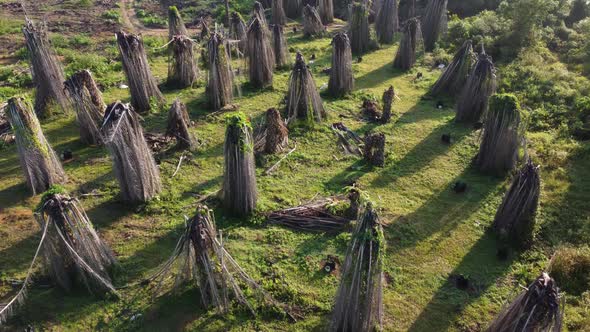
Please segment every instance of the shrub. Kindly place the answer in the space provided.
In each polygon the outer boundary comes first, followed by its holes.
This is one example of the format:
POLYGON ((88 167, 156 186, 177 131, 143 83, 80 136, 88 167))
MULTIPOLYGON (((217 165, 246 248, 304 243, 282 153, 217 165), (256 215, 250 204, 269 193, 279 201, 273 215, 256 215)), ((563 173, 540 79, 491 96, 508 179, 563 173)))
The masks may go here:
POLYGON ((105 11, 102 15, 102 19, 103 18, 112 23, 120 23, 120 15, 119 11, 115 9, 105 11))
POLYGON ((550 267, 550 272, 552 276, 557 282, 563 290, 572 294, 578 295, 590 289, 590 247, 583 247, 579 248, 571 247, 562 247, 557 250, 551 260, 550 267))

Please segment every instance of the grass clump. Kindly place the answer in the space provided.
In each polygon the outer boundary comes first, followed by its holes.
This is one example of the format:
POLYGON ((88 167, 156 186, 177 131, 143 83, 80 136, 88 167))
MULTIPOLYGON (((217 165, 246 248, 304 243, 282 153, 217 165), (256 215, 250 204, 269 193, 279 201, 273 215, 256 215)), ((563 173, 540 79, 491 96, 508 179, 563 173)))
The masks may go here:
POLYGON ((558 283, 562 289, 572 294, 577 295, 581 294, 586 291, 590 290, 590 247, 586 246, 577 248, 573 247, 563 247, 558 249, 553 256, 551 260, 550 267, 551 274, 558 283))

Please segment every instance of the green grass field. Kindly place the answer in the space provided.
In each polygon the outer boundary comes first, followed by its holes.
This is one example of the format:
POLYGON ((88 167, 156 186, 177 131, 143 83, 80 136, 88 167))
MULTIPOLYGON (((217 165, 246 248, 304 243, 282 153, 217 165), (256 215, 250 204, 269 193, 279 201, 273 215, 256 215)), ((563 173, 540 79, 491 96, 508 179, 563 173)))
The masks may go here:
MULTIPOLYGON (((94 298, 82 290, 69 295, 53 288, 32 287, 25 305, 6 327, 8 331, 29 324, 44 330, 67 331, 183 331, 321 331, 327 328, 339 279, 321 272, 321 261, 331 254, 343 258, 350 235, 307 234, 276 227, 261 227, 266 212, 299 204, 317 195, 326 196, 340 193, 354 181, 377 203, 387 243, 385 258, 384 329, 390 331, 482 331, 500 309, 545 268, 555 248, 563 243, 582 244, 590 241, 590 222, 587 204, 590 199, 590 144, 558 137, 554 131, 529 134, 529 153, 542 167, 543 188, 538 219, 540 239, 532 249, 521 253, 512 252, 507 260, 498 260, 496 240, 488 228, 510 180, 482 175, 470 164, 477 153, 480 132, 455 123, 453 102, 447 99, 443 110, 434 107, 437 101, 424 96, 441 71, 431 68, 429 55, 421 59, 420 65, 406 74, 393 69, 391 65, 398 44, 366 54, 362 62, 353 64, 356 88, 353 94, 340 100, 323 97, 330 119, 312 129, 298 128, 290 132, 290 141, 298 147, 271 176, 262 173, 279 159, 279 155, 258 160, 257 177, 259 193, 258 214, 249 219, 229 218, 220 207, 214 206, 218 228, 223 231, 228 250, 247 272, 279 300, 294 305, 304 317, 295 323, 262 312, 257 318, 237 307, 225 317, 201 307, 197 288, 188 286, 179 294, 171 294, 152 300, 150 292, 139 287, 121 289, 121 301, 94 298), (386 133, 386 160, 384 168, 369 167, 363 160, 342 153, 329 126, 340 121, 361 135, 369 130, 386 133), (383 91, 392 84, 400 98, 394 102, 395 119, 388 125, 369 124, 359 116, 363 97, 371 95, 380 100, 383 91), (454 275, 464 275, 472 281, 469 290, 460 290, 451 282, 454 275), (453 193, 451 185, 460 179, 470 186, 465 194, 453 193), (451 133, 455 140, 449 147, 439 140, 444 133, 451 133), (425 76, 415 81, 418 70, 425 76)), ((193 215, 197 198, 220 190, 223 171, 224 114, 210 114, 205 102, 204 87, 205 71, 201 71, 201 86, 192 89, 174 90, 163 88, 168 104, 178 97, 188 105, 194 132, 201 144, 172 178, 182 151, 167 150, 158 154, 164 191, 145 206, 130 206, 118 200, 118 187, 106 149, 82 145, 73 115, 60 115, 42 122, 44 133, 56 151, 71 149, 76 159, 64 165, 69 179, 65 187, 75 195, 95 190, 103 195, 81 198, 82 204, 99 232, 117 254, 122 270, 116 280, 117 287, 136 282, 149 275, 169 256, 184 227, 184 215, 193 215)), ((31 197, 25 185, 14 144, 0 149, 0 300, 14 293, 8 281, 23 278, 36 248, 40 231, 31 213, 40 196, 31 197)), ((75 57, 98 53, 91 66, 104 62, 108 67, 96 77, 108 87, 104 92, 105 102, 129 99, 128 92, 112 83, 123 78, 112 39, 95 39, 95 43, 69 50, 75 57)), ((277 107, 286 93, 289 70, 275 73, 274 88, 255 92, 244 83, 241 96, 234 101, 256 124, 268 107, 277 107)), ((329 80, 320 70, 330 66, 330 38, 307 40, 289 32, 289 49, 300 50, 308 58, 314 53, 318 58, 312 66, 318 88, 329 80)), ((590 331, 590 293, 577 296, 566 295, 566 328, 572 331, 590 331)), ((163 82, 167 71, 167 56, 154 48, 167 42, 150 36, 150 60, 154 74, 163 82)), ((143 124, 147 132, 165 131, 166 109, 145 116, 143 124)), ((74 62, 66 62, 66 71, 73 70, 74 62)))

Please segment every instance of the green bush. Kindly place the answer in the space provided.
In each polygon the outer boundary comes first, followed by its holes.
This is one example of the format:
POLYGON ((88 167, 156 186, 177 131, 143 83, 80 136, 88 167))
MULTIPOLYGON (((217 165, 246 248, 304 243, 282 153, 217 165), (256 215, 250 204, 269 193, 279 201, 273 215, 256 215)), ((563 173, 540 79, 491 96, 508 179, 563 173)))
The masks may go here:
POLYGON ((550 274, 556 281, 559 287, 567 292, 576 295, 578 295, 590 289, 590 247, 575 248, 573 247, 562 247, 556 251, 551 261, 550 268, 550 274))
POLYGON ((102 15, 102 19, 103 18, 107 20, 112 23, 120 23, 120 14, 118 10, 116 9, 106 10, 102 15))
POLYGON ((92 39, 88 36, 84 35, 76 35, 71 38, 70 43, 69 41, 70 46, 77 48, 81 47, 88 46, 92 43, 92 39))

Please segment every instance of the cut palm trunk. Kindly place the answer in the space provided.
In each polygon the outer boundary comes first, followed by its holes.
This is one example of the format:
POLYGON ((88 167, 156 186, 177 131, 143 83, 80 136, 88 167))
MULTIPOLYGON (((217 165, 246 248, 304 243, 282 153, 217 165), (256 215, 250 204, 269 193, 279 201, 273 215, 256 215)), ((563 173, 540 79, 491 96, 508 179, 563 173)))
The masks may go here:
POLYGON ((422 25, 425 50, 429 52, 433 51, 438 41, 442 31, 446 31, 446 26, 447 22, 446 18, 447 12, 447 4, 448 0, 430 0, 426 9, 426 13, 422 21, 422 25))
POLYGON ((284 7, 285 9, 285 13, 287 17, 293 19, 299 19, 302 12, 303 5, 302 7, 302 0, 283 0, 284 7))
POLYGON ((118 264, 111 250, 99 237, 79 202, 75 198, 71 198, 59 188, 55 187, 45 193, 42 198, 35 216, 42 230, 41 239, 29 268, 23 284, 17 295, 6 304, 0 307, 0 323, 4 322, 9 317, 24 303, 28 286, 30 285, 36 261, 40 253, 43 257, 45 269, 49 275, 51 281, 66 291, 71 291, 76 282, 79 282, 90 292, 96 295, 102 295, 109 293, 118 296, 111 280, 111 271, 118 264))
POLYGON ((476 164, 481 171, 498 175, 502 175, 511 170, 515 167, 518 160, 519 150, 522 140, 521 115, 520 107, 518 101, 514 95, 506 94, 495 95, 490 98, 490 106, 484 126, 483 136, 478 155, 476 160, 476 164))
POLYGON ((272 10, 271 23, 274 25, 278 25, 282 26, 286 25, 287 20, 283 6, 283 0, 272 0, 272 10))
POLYGON ((233 12, 231 17, 230 28, 230 38, 238 41, 238 48, 240 52, 245 53, 247 46, 247 28, 245 23, 240 14, 236 12, 233 12))
POLYGON ((337 33, 332 40, 332 66, 330 72, 330 78, 328 84, 328 90, 331 95, 336 96, 341 96, 351 92, 354 88, 354 78, 352 68, 352 56, 349 37, 344 33, 337 33))
POLYGON ((318 6, 318 10, 321 20, 324 25, 328 25, 334 21, 334 15, 333 0, 318 0, 319 4, 318 6))
POLYGON ((168 67, 168 83, 173 86, 181 88, 191 87, 198 77, 198 67, 195 61, 194 50, 194 44, 192 40, 184 35, 175 35, 172 39, 170 44, 171 60, 168 67))
POLYGON ((65 173, 56 154, 46 139, 42 131, 40 124, 31 107, 23 98, 12 98, 8 100, 7 112, 8 118, 15 135, 15 139, 21 167, 24 173, 26 182, 28 187, 34 195, 41 193, 48 189, 52 184, 60 184, 64 182, 66 178, 65 173))
POLYGON ((193 149, 196 144, 196 140, 189 130, 191 123, 187 110, 186 105, 177 99, 172 105, 168 113, 167 126, 166 134, 171 137, 175 138, 177 142, 177 146, 180 148, 193 149))
POLYGON ((238 113, 228 116, 224 147, 224 175, 222 192, 224 207, 232 213, 236 215, 243 216, 251 214, 256 209, 257 195, 256 176, 254 160, 254 144, 251 125, 246 117, 243 113, 238 113))
POLYGON ((144 137, 143 129, 139 122, 139 116, 129 105, 115 102, 107 107, 101 131, 104 143, 109 151, 113 160, 113 168, 120 187, 123 200, 133 202, 146 202, 160 192, 161 186, 159 171, 151 152, 144 137))
POLYGON ((219 314, 229 313, 232 301, 236 301, 240 305, 246 307, 255 317, 256 313, 252 300, 257 298, 260 303, 283 311, 286 307, 279 303, 263 290, 264 289, 242 269, 224 247, 223 238, 216 228, 213 211, 205 206, 198 206, 195 216, 188 221, 184 231, 177 244, 172 255, 148 281, 154 282, 156 294, 159 294, 166 285, 172 284, 172 290, 176 291, 187 284, 196 283, 201 297, 201 303, 205 308, 214 307, 219 314))
POLYGON ((263 27, 259 19, 255 18, 250 25, 248 29, 247 42, 248 40, 248 57, 249 75, 250 83, 256 88, 260 88, 272 86, 273 76, 273 72, 275 65, 275 60, 273 51, 270 44, 270 36, 268 36, 268 30, 263 27))
POLYGON ((79 127, 80 137, 82 142, 89 145, 100 145, 102 140, 99 128, 103 118, 106 106, 102 99, 102 95, 95 82, 91 74, 88 70, 83 70, 74 74, 64 83, 65 89, 68 93, 71 101, 76 112, 76 119, 79 127))
POLYGON ((395 91, 392 85, 384 93, 382 98, 383 106, 383 113, 381 119, 381 123, 385 124, 389 122, 391 120, 392 114, 392 107, 393 101, 395 97, 395 91))
POLYGON ((278 225, 299 231, 318 232, 336 232, 343 231, 350 223, 352 220, 344 216, 339 216, 334 213, 334 208, 346 201, 346 198, 338 196, 329 198, 315 200, 298 206, 277 211, 270 213, 267 218, 267 223, 273 225, 278 225))
POLYGON ((188 36, 189 34, 186 28, 183 20, 176 6, 170 6, 169 9, 168 14, 169 36, 169 40, 178 35, 188 36))
POLYGON ((403 24, 408 20, 417 16, 416 7, 416 0, 401 0, 399 1, 398 12, 399 20, 400 24, 403 24))
POLYGON ((364 157, 366 161, 372 165, 381 167, 384 165, 385 153, 385 135, 382 133, 378 133, 372 134, 366 133, 364 139, 364 157))
POLYGON ((489 99, 496 90, 496 73, 494 65, 491 58, 483 51, 478 55, 478 59, 467 80, 460 95, 457 106, 456 118, 456 122, 473 123, 479 122, 485 115, 488 109, 489 99))
POLYGON ((493 228, 500 239, 511 243, 514 247, 521 248, 525 248, 529 246, 532 241, 540 193, 540 181, 539 166, 535 165, 529 160, 516 175, 512 181, 511 185, 496 213, 493 224, 493 228))
POLYGON ((255 136, 255 151, 267 154, 274 154, 283 151, 288 143, 288 130, 280 115, 279 111, 274 108, 269 108, 266 113, 264 125, 258 130, 255 136))
POLYGON ((289 64, 289 60, 286 40, 283 33, 283 27, 279 25, 274 25, 272 28, 273 48, 275 59, 275 64, 277 68, 286 68, 289 64))
POLYGON ((547 273, 543 273, 527 288, 520 293, 512 303, 503 310, 486 330, 488 332, 520 331, 551 332, 558 332, 562 331, 564 303, 561 298, 556 282, 547 273))
POLYGON ((163 96, 159 89, 156 81, 151 72, 144 47, 143 41, 141 37, 136 35, 130 34, 121 31, 116 33, 116 36, 125 74, 127 79, 131 96, 131 103, 136 112, 143 113, 149 112, 154 104, 162 105, 165 101, 163 96))
POLYGON ((304 36, 309 37, 316 37, 321 36, 325 33, 325 28, 322 22, 318 12, 316 9, 308 4, 303 9, 303 28, 304 36))
POLYGON ((383 4, 380 7, 379 11, 377 12, 377 16, 375 24, 375 28, 378 41, 383 44, 391 44, 393 41, 395 33, 397 32, 399 28, 398 15, 397 0, 384 0, 383 4))
POLYGON ((351 10, 351 16, 348 28, 348 34, 350 38, 352 53, 359 54, 366 52, 370 49, 371 45, 369 25, 369 15, 366 3, 353 3, 351 10))
POLYGON ((416 57, 417 47, 421 37, 420 34, 420 23, 415 17, 406 21, 403 28, 403 33, 397 53, 393 63, 394 68, 397 68, 406 71, 412 68, 416 61, 416 57))
POLYGON ((226 42, 220 34, 214 33, 209 40, 207 45, 208 53, 208 61, 209 65, 208 82, 206 92, 210 105, 214 111, 218 111, 232 102, 233 98, 233 76, 226 42))
POLYGON ((447 67, 444 72, 432 87, 431 92, 434 95, 447 94, 454 97, 458 96, 461 92, 469 75, 469 73, 474 62, 474 54, 471 40, 466 40, 463 45, 456 53, 451 63, 447 67))
POLYGON ((45 24, 41 24, 35 25, 32 20, 26 19, 25 25, 22 29, 25 39, 29 58, 32 77, 34 83, 36 87, 34 110, 39 117, 45 117, 50 115, 51 107, 53 103, 65 110, 67 109, 67 98, 63 89, 64 76, 63 69, 60 64, 56 55, 51 47, 47 33, 47 28, 45 24))
POLYGON ((382 326, 383 306, 382 300, 383 292, 383 258, 385 242, 382 227, 379 221, 377 213, 370 202, 365 204, 364 208, 360 215, 350 243, 347 250, 345 260, 342 267, 339 287, 337 293, 330 327, 330 331, 380 331, 382 326))
POLYGON ((197 27, 198 26, 200 26, 201 29, 199 37, 200 37, 200 41, 208 40, 209 39, 211 35, 211 31, 205 18, 203 17, 202 17, 198 19, 197 27))
POLYGON ((316 122, 320 122, 328 116, 324 109, 322 100, 318 92, 312 75, 309 69, 306 65, 302 55, 298 52, 296 56, 296 61, 289 79, 289 87, 286 104, 287 123, 290 124, 298 120, 310 124, 316 122))

